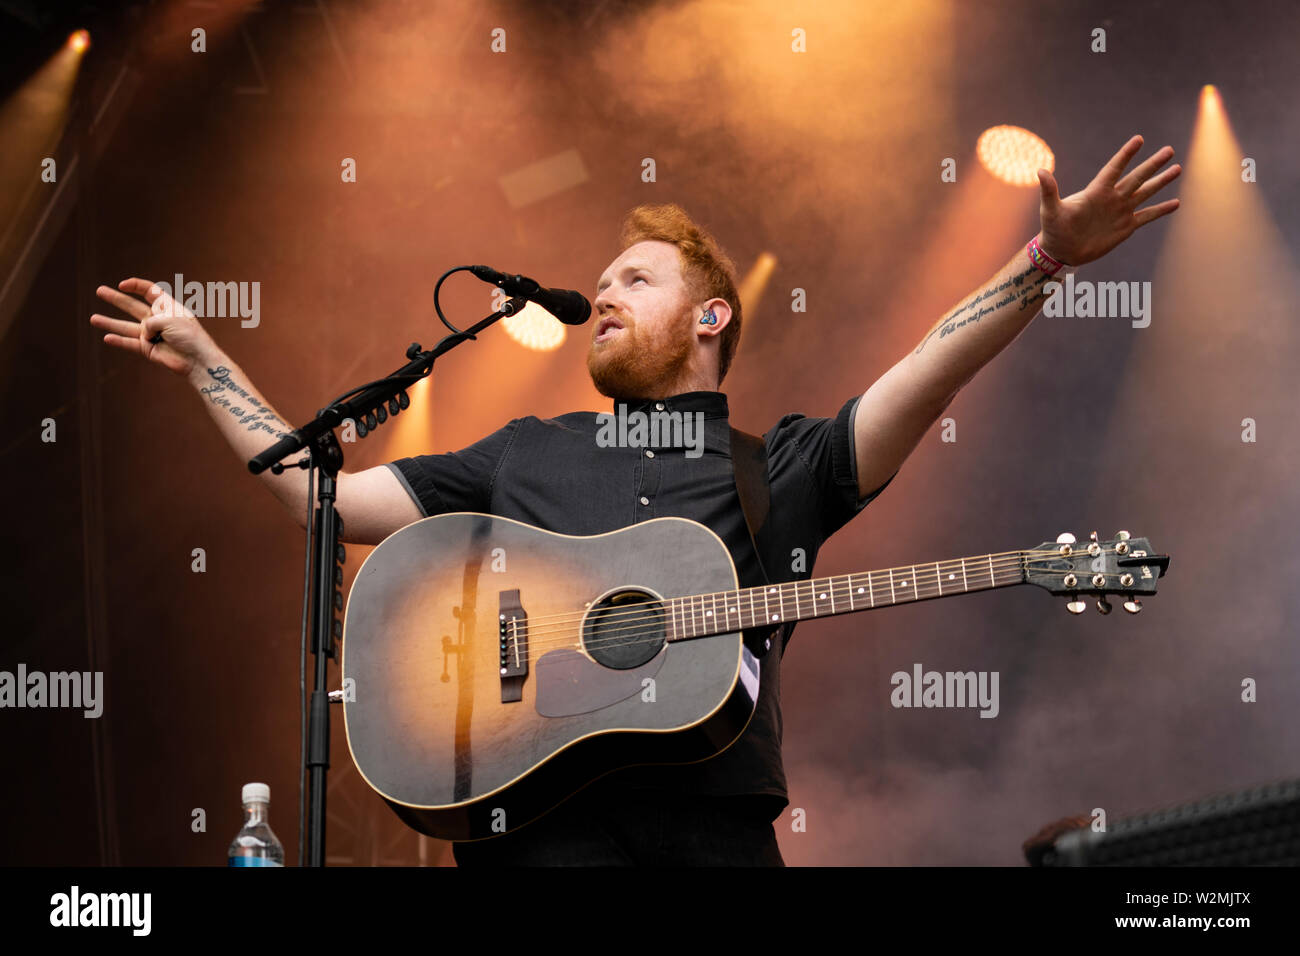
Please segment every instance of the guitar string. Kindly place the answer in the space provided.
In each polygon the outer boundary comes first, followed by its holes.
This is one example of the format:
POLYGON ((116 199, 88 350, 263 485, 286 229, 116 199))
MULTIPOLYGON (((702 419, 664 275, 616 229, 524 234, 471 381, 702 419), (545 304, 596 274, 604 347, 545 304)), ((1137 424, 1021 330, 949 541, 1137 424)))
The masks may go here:
MULTIPOLYGON (((658 635, 662 629, 657 621, 667 615, 663 612, 679 610, 685 613, 693 613, 684 607, 673 609, 663 602, 653 601, 624 606, 617 612, 606 616, 599 628, 600 638, 586 643, 574 643, 578 630, 558 622, 565 619, 570 623, 580 621, 587 616, 585 612, 550 615, 537 619, 552 622, 536 628, 529 620, 527 637, 530 651, 559 646, 585 646, 589 648, 612 647, 625 643, 618 635, 628 631, 658 635), (623 627, 607 627, 607 622, 619 623, 626 622, 623 627), (645 625, 653 619, 657 625, 647 630, 645 625), (557 641, 559 633, 564 635, 557 641)), ((852 593, 855 582, 870 574, 873 579, 877 573, 886 574, 895 569, 883 569, 879 571, 865 572, 848 575, 833 576, 828 579, 813 578, 806 581, 785 582, 789 584, 809 585, 809 598, 818 593, 829 593, 837 603, 848 598, 851 607, 855 600, 852 593), (830 590, 814 586, 816 582, 826 580, 832 581, 830 590)), ((883 607, 922 599, 922 592, 926 598, 953 594, 958 592, 951 591, 945 592, 940 581, 932 578, 929 584, 920 582, 921 575, 909 576, 909 584, 895 583, 895 588, 909 588, 914 593, 900 601, 892 597, 890 604, 874 605, 883 607)), ((1056 551, 1028 551, 1019 553, 1009 552, 1004 554, 1015 554, 1014 559, 1002 558, 992 562, 994 567, 989 586, 981 585, 974 590, 982 590, 1018 582, 996 582, 995 577, 999 571, 1020 570, 1022 566, 1021 555, 1028 557, 1034 555, 1056 558, 1063 557, 1056 551)), ((797 613, 805 598, 797 592, 791 598, 796 604, 796 620, 803 620, 797 613)), ((713 595, 687 595, 674 600, 714 596, 713 595)), ((980 565, 989 564, 989 556, 982 556, 979 560, 980 565)), ((648 640, 660 640, 658 636, 629 642, 642 643, 648 640)), ((933 565, 903 566, 909 570, 915 567, 925 569, 933 565)), ((756 623, 752 626, 766 626, 774 622, 765 621, 761 624, 756 623)), ((705 614, 706 620, 715 620, 712 614, 705 614)), ((1078 590, 1085 592, 1096 589, 1085 587, 1078 590)), ((715 594, 736 594, 734 590, 715 594)), ((696 608, 694 613, 699 613, 703 610, 702 606, 696 608)), ((941 574, 945 562, 939 562, 941 574)), ((854 612, 871 608, 853 608, 854 612)), ((950 569, 949 574, 955 578, 955 571, 950 569)), ((963 593, 970 589, 963 585, 963 593)), ((727 629, 715 633, 729 633, 727 629)), ((1110 553, 1105 548, 1100 554, 1110 553)), ((874 595, 874 579, 871 583, 874 595)), ((737 602, 735 606, 740 607, 742 602, 737 602)), ((822 616, 814 613, 812 617, 822 616)), ((756 607, 750 613, 756 612, 756 607)))
MULTIPOLYGON (((1015 563, 1026 557, 1036 560, 1063 557, 1056 551, 1017 550, 948 560, 937 562, 942 568, 946 564, 958 569, 963 562, 970 562, 969 567, 974 570, 987 565, 992 558, 996 563, 1008 562, 1015 563)), ((709 598, 745 590, 762 591, 770 587, 787 587, 795 584, 804 585, 807 581, 826 580, 819 577, 799 581, 757 586, 753 588, 740 588, 690 595, 683 595, 667 600, 677 600, 709 598)), ((917 564, 830 576, 834 579, 875 577, 920 568, 933 568, 935 562, 923 562, 917 564)), ((570 621, 584 617, 588 609, 529 617, 530 626, 570 621)), ((660 600, 621 606, 629 609, 637 607, 665 603, 660 600)), ((1109 549, 1102 549, 1098 555, 1112 553, 1109 549)))
MULTIPOLYGON (((620 619, 629 621, 638 629, 651 617, 645 613, 646 609, 651 609, 654 616, 662 616, 662 610, 668 606, 660 602, 640 602, 635 605, 628 605, 627 609, 617 614, 609 615, 605 620, 617 623, 620 619)), ((911 588, 914 594, 903 601, 914 601, 922 599, 920 592, 924 591, 926 598, 941 596, 957 592, 945 592, 939 581, 921 584, 919 574, 915 587, 910 584, 896 584, 895 588, 911 588)), ((571 640, 576 631, 570 627, 553 623, 546 626, 534 629, 530 623, 528 628, 530 640, 534 635, 553 635, 560 631, 564 636, 561 642, 564 646, 573 646, 571 640)), ((833 586, 830 593, 838 600, 842 600, 840 594, 847 582, 849 588, 845 594, 852 604, 852 593, 853 583, 844 581, 844 576, 839 576, 841 583, 833 586)), ((995 573, 1013 569, 1019 571, 1021 563, 1018 559, 1012 562, 1002 559, 996 563, 995 573)), ((554 639, 545 639, 530 641, 530 645, 542 649, 554 645, 554 639)), ((600 634, 616 634, 629 628, 611 628, 602 623, 600 634)), ((1017 582, 996 582, 991 580, 989 587, 1004 586, 1017 582)), ((592 647, 611 643, 607 641, 591 641, 585 646, 592 647)), ((569 615, 570 622, 584 618, 585 614, 569 615)), ((813 587, 809 592, 809 596, 825 589, 813 587)), ((750 626, 765 626, 774 622, 765 621, 761 624, 756 623, 750 626)), ((791 599, 797 602, 805 599, 797 594, 791 599)), ((1096 590, 1095 588, 1085 587, 1078 590, 1085 592, 1096 590)), ((695 609, 694 613, 699 613, 704 610, 702 605, 695 609)), ((890 604, 899 603, 896 598, 891 598, 890 604)), ((854 611, 871 609, 867 608, 853 608, 854 611)), ((975 590, 984 590, 989 588, 982 586, 975 590)), ((685 613, 693 613, 684 608, 680 608, 685 613)), ((674 612, 673 619, 674 626, 676 619, 674 612)), ((712 615, 706 614, 706 618, 712 618, 712 615)), ((717 592, 720 594, 736 592, 717 592)), ((809 579, 814 582, 821 579, 809 579)), ((741 602, 737 602, 737 607, 741 606, 741 602)), ((727 633, 727 631, 720 631, 716 633, 727 633)), ((963 591, 970 590, 964 586, 963 591)), ((798 582, 802 585, 809 582, 798 582)), ((1036 552, 1041 555, 1046 552, 1036 552)), ((982 558, 981 563, 987 563, 982 558)), ((854 575, 860 579, 861 575, 854 575)), ((874 595, 874 581, 872 585, 874 595)), ((694 627, 694 619, 691 626, 694 627)))
MULTIPOLYGON (((908 575, 909 582, 913 576, 919 582, 936 563, 930 562, 871 571, 811 578, 794 582, 679 596, 670 599, 645 601, 619 606, 617 611, 606 615, 606 620, 616 619, 621 612, 639 613, 642 608, 665 606, 673 602, 715 598, 725 595, 736 595, 747 591, 754 593, 755 599, 764 592, 796 585, 800 588, 819 581, 850 582, 850 586, 869 578, 874 593, 876 576, 888 578, 892 573, 920 569, 922 574, 908 575)), ((1056 551, 1017 551, 990 554, 971 559, 956 559, 938 562, 941 575, 945 569, 955 577, 963 561, 973 561, 968 567, 968 574, 983 575, 990 562, 1004 570, 1018 566, 1025 559, 1035 561, 1061 557, 1056 551)), ((531 617, 527 618, 530 633, 544 633, 554 625, 571 623, 586 617, 590 609, 585 609, 531 617)), ((912 586, 895 583, 895 588, 912 586)), ((1103 549, 1098 556, 1112 552, 1103 549)))
MULTIPOLYGON (((619 629, 608 625, 632 618, 639 622, 645 620, 647 610, 664 617, 680 618, 684 623, 689 618, 693 629, 697 617, 709 619, 715 617, 713 610, 700 603, 690 607, 680 605, 673 607, 664 602, 653 601, 623 606, 617 614, 607 615, 600 620, 599 629, 601 633, 616 633, 619 629)), ((854 582, 847 581, 842 577, 831 587, 810 587, 807 594, 785 594, 783 603, 791 603, 799 606, 813 595, 823 593, 834 597, 837 604, 843 601, 853 603, 854 582)), ((906 581, 894 581, 895 592, 906 592, 905 600, 915 600, 922 592, 928 596, 942 593, 942 587, 937 582, 925 583, 909 574, 906 581)), ((570 633, 573 620, 566 623, 552 623, 536 628, 528 623, 529 636, 543 636, 561 630, 570 633)), ((767 616, 767 593, 757 593, 753 597, 753 606, 743 613, 767 616)), ((1002 559, 994 563, 994 575, 1007 571, 1020 571, 1021 562, 1002 559)), ((746 601, 742 599, 722 603, 738 608, 744 608, 746 601)), ((983 562, 985 568, 980 575, 981 580, 988 575, 987 562, 983 562)), ((801 586, 817 581, 824 583, 825 579, 811 579, 807 582, 799 582, 801 586)), ((871 597, 875 590, 887 590, 873 583, 871 597)), ((761 623, 756 622, 755 626, 773 623, 764 619, 761 623)), ((689 595, 676 600, 693 599, 698 596, 689 595)), ((585 614, 574 618, 579 622, 587 618, 585 614)), ((889 603, 898 603, 898 598, 891 596, 889 603)), ((739 592, 717 592, 734 595, 739 592)), ((960 592, 949 590, 953 595, 960 592)))
MULTIPOLYGON (((623 626, 612 628, 598 626, 598 638, 581 642, 579 629, 568 625, 551 625, 543 631, 549 637, 538 641, 533 640, 533 629, 529 627, 527 636, 529 649, 542 651, 566 647, 584 647, 588 649, 606 649, 661 640, 658 635, 666 629, 657 623, 649 628, 645 626, 648 622, 664 616, 658 613, 663 604, 652 607, 650 615, 641 611, 630 612, 624 616, 623 626), (646 636, 631 640, 612 635, 621 635, 628 631, 646 636)), ((934 585, 923 585, 919 584, 914 588, 908 583, 907 590, 911 592, 905 599, 853 608, 854 612, 918 601, 924 598, 960 593, 955 591, 945 592, 934 585)), ((1001 582, 994 580, 988 585, 981 585, 961 592, 987 590, 998 586, 1016 583, 1014 579, 1001 582)), ((1004 564, 996 569, 994 573, 1011 570, 1019 570, 1019 561, 1014 564, 1004 564)), ((753 627, 764 627, 777 623, 783 623, 791 618, 788 614, 785 619, 777 622, 765 620, 755 623, 753 627)), ((826 615, 813 614, 806 617, 798 616, 798 606, 792 620, 798 621, 826 615)), ((742 627, 732 628, 728 626, 722 630, 713 633, 719 634, 746 629, 742 627)), ((851 600, 852 586, 844 592, 842 600, 851 600)), ((706 621, 718 619, 708 614, 706 621)), ((712 636, 702 633, 692 637, 712 636)), ((646 602, 639 607, 651 607, 646 602)), ((837 603, 841 600, 836 591, 837 603)), ((691 638, 678 638, 684 641, 691 638)), ((694 619, 691 626, 694 630, 694 619)))
MULTIPOLYGON (((695 603, 699 599, 711 600, 724 595, 736 596, 739 591, 722 591, 696 595, 685 595, 672 600, 677 601, 691 600, 693 606, 675 605, 660 601, 644 601, 622 606, 601 618, 600 629, 602 633, 616 633, 620 628, 608 626, 629 619, 644 621, 648 610, 657 613, 661 610, 675 619, 679 613, 683 620, 688 616, 703 615, 705 610, 703 602, 695 603)), ((556 632, 573 633, 573 625, 585 621, 589 612, 585 611, 540 616, 537 626, 530 617, 526 623, 531 646, 534 636, 544 638, 537 644, 546 645, 545 637, 556 632)), ((1021 569, 1021 557, 997 559, 993 561, 981 558, 980 579, 987 575, 990 562, 994 567, 994 573, 1021 569)), ((927 594, 936 589, 936 583, 922 583, 920 575, 913 577, 909 572, 906 585, 900 581, 894 581, 894 591, 904 589, 913 593, 910 597, 913 601, 923 588, 927 594)), ((867 577, 864 571, 855 583, 844 576, 837 576, 830 592, 835 594, 838 604, 842 591, 848 600, 854 587, 867 577)), ((774 588, 779 586, 771 585, 753 589, 753 606, 750 611, 755 614, 762 600, 767 597, 769 587, 774 588)), ((784 593, 787 603, 804 599, 798 594, 784 593)), ((874 580, 876 572, 872 571, 872 592, 885 589, 874 580)), ((798 582, 801 589, 811 582, 823 581, 827 579, 816 578, 798 582)), ((809 593, 821 593, 827 589, 813 586, 809 593)), ((741 607, 747 602, 738 598, 734 602, 735 607, 741 607)), ((880 572, 887 576, 891 568, 880 572)), ((891 604, 898 599, 891 597, 891 604)))

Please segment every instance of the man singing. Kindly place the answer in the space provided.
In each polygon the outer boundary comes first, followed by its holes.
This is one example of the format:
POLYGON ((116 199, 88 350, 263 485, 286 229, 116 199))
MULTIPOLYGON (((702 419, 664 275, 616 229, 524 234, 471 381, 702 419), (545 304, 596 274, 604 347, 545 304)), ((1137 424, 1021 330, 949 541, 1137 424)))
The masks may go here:
MULTIPOLYGON (((1044 286, 1064 267, 1079 267, 1106 254, 1141 226, 1177 209, 1178 199, 1138 208, 1180 174, 1168 146, 1124 174, 1143 142, 1136 135, 1115 154, 1084 190, 1062 199, 1052 174, 1040 169, 1040 232, 996 273, 927 331, 918 344, 863 393, 851 396, 832 418, 786 415, 764 435, 771 506, 755 555, 735 485, 726 395, 719 390, 739 344, 742 318, 733 265, 711 236, 674 205, 637 207, 624 221, 620 253, 599 278, 587 370, 615 413, 678 413, 704 423, 701 448, 691 456, 662 445, 613 446, 600 438, 603 417, 588 410, 551 419, 519 418, 459 452, 418 456, 338 477, 337 502, 350 543, 375 544, 415 520, 450 512, 487 512, 567 535, 595 535, 665 515, 692 519, 712 529, 730 550, 743 586, 808 578, 821 545, 881 492, 961 388, 1030 323, 1046 296, 1044 286), (803 572, 789 571, 795 548, 807 555, 803 572)), ((534 822, 495 838, 454 845, 459 865, 589 864, 782 865, 772 823, 788 804, 781 754, 780 662, 793 626, 786 624, 767 645, 755 714, 738 741, 714 758, 696 764, 629 768, 604 776, 534 822)), ((106 340, 188 378, 242 463, 263 451, 271 436, 291 431, 234 361, 222 352, 194 316, 149 281, 132 277, 96 293, 132 318, 90 317, 106 340), (250 413, 270 429, 248 428, 250 413)), ((290 469, 259 476, 301 525, 310 493, 306 472, 290 469)))

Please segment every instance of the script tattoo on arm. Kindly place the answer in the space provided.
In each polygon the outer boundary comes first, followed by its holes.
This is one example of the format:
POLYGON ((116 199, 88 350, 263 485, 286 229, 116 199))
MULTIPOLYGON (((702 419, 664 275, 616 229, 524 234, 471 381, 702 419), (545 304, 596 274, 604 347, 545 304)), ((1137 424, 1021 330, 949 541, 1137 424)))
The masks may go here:
POLYGON ((978 322, 990 315, 1003 310, 1019 312, 1039 304, 1047 297, 1043 288, 1052 278, 1035 266, 1031 264, 999 283, 982 290, 937 323, 916 348, 914 354, 919 354, 937 333, 940 339, 969 324, 978 322))
POLYGON ((236 382, 231 376, 230 370, 224 366, 206 369, 212 381, 199 390, 215 405, 226 409, 240 421, 251 432, 263 431, 278 438, 284 438, 292 429, 269 408, 236 382))

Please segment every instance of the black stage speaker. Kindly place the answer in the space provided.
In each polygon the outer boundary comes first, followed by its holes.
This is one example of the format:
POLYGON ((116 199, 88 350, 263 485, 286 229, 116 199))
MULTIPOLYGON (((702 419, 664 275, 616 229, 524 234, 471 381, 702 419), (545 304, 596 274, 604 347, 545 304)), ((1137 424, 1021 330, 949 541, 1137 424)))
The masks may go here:
POLYGON ((1093 832, 1090 817, 1076 817, 1050 824, 1023 845, 1026 858, 1034 866, 1251 866, 1300 864, 1300 780, 1279 782, 1234 793, 1120 819, 1111 823, 1105 832, 1093 832))

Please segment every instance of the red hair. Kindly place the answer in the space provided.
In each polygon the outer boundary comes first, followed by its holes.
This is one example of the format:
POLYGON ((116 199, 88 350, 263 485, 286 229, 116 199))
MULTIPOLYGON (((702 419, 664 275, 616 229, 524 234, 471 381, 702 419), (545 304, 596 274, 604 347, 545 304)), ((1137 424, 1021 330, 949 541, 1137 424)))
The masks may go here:
POLYGON ((681 270, 689 295, 696 304, 715 298, 721 298, 731 306, 732 316, 720 335, 719 368, 719 385, 725 377, 739 344, 742 325, 742 310, 737 288, 734 264, 711 234, 698 225, 676 204, 640 205, 630 211, 625 218, 620 231, 620 253, 639 242, 655 240, 674 244, 679 251, 681 270))

